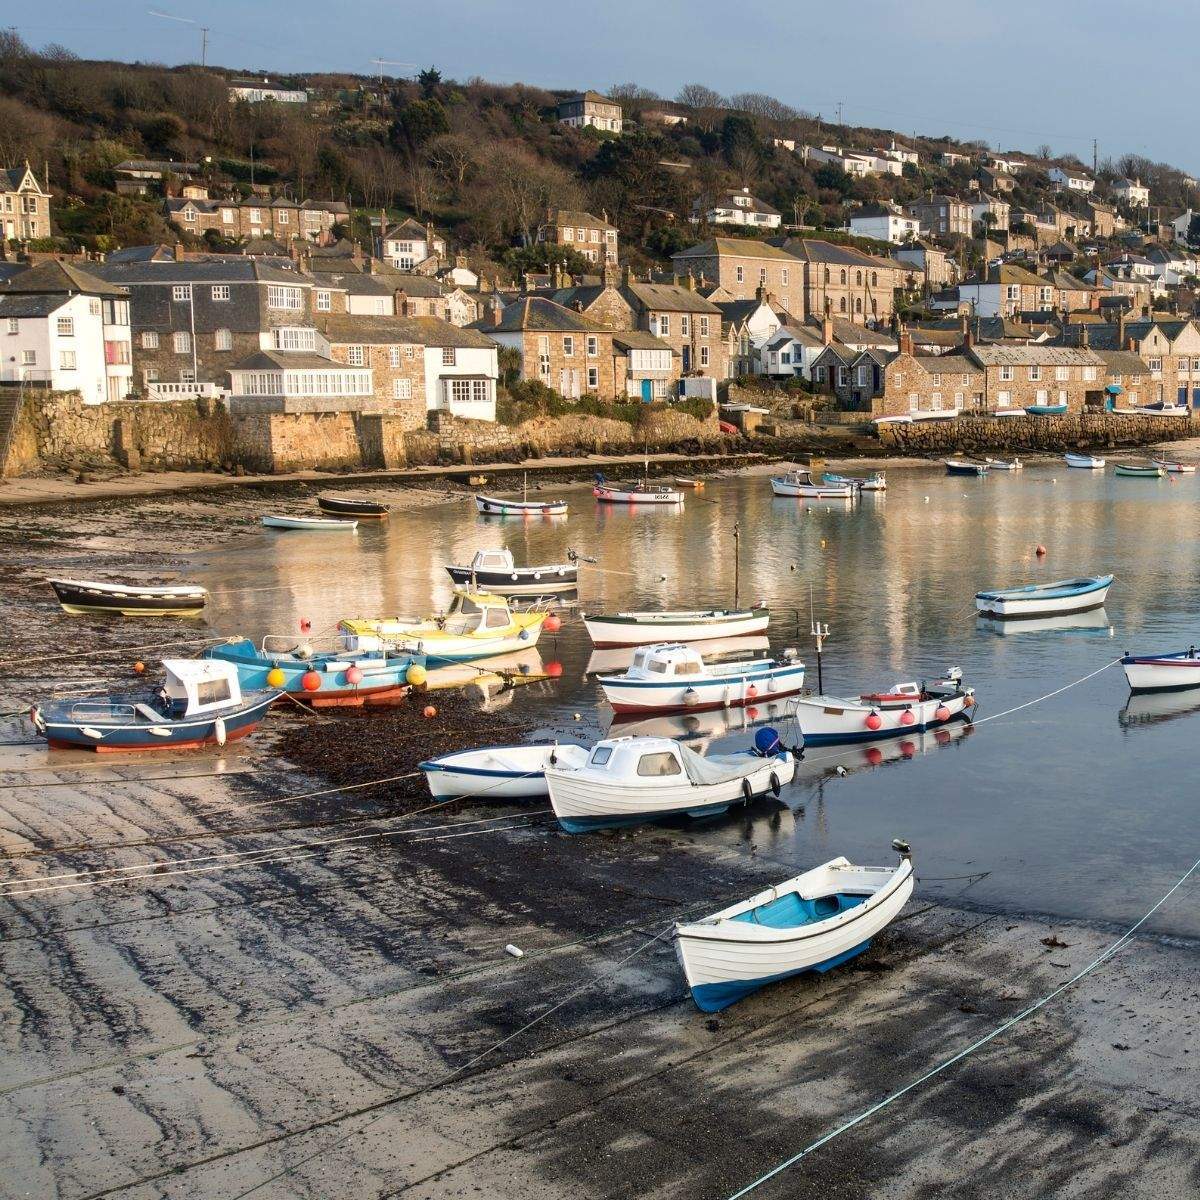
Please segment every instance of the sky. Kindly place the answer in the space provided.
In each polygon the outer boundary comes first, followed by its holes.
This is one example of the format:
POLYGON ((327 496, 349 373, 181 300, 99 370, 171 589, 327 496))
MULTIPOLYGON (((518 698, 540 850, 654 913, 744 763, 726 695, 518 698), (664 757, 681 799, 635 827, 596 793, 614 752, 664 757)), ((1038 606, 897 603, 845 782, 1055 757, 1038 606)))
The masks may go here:
POLYGON ((1098 139, 1100 159, 1134 152, 1200 174, 1200 151, 1190 110, 1200 7, 1171 0, 1083 0, 1073 5, 1051 0, 858 0, 851 4, 806 0, 455 0, 175 0, 58 0, 44 8, 21 6, 14 27, 33 46, 56 42, 84 57, 174 64, 199 60, 201 24, 209 25, 209 62, 234 68, 299 73, 325 71, 372 72, 372 57, 414 64, 386 68, 399 76, 433 64, 448 78, 598 90, 630 80, 671 98, 684 83, 701 82, 721 93, 766 92, 797 108, 833 118, 841 101, 845 121, 924 135, 986 140, 993 148, 1033 151, 1043 143, 1091 164, 1093 139, 1098 139))

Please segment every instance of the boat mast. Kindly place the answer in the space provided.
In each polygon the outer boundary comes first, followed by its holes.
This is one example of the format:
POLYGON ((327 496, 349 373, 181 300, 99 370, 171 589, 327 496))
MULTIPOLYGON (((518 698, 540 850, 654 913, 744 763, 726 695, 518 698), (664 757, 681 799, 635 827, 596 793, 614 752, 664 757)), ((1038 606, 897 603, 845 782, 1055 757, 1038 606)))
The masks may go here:
POLYGON ((734 611, 740 610, 740 522, 735 522, 733 529, 734 547, 734 611))
POLYGON ((824 694, 823 684, 822 661, 823 642, 829 633, 829 625, 816 621, 812 586, 810 582, 810 633, 815 638, 818 679, 818 694, 824 694))

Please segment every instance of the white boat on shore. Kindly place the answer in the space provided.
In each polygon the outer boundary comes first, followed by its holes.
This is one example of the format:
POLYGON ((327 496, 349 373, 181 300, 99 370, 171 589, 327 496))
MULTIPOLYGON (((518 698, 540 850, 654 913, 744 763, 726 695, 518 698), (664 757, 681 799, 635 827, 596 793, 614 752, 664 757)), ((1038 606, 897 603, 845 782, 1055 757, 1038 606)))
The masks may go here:
POLYGON ((770 611, 763 606, 740 610, 697 610, 631 611, 602 616, 582 614, 584 627, 596 648, 628 647, 667 642, 691 642, 708 639, 738 637, 765 633, 770 619, 770 611))
POLYGON ((826 972, 868 949, 871 941, 899 915, 913 891, 913 870, 907 844, 896 840, 892 846, 902 857, 895 868, 855 866, 841 856, 698 921, 675 924, 674 935, 677 956, 696 1005, 703 1012, 719 1011, 768 984, 809 971, 826 972))
MULTIPOLYGON (((794 776, 795 760, 787 749, 765 755, 756 750, 706 757, 671 739, 655 737, 619 737, 602 740, 593 747, 586 764, 574 770, 548 766, 545 771, 552 807, 562 827, 571 833, 636 823, 674 815, 701 817, 720 814, 737 804, 780 791, 794 776)), ((778 744, 774 731, 760 730, 758 736, 770 744, 778 744)))
MULTIPOLYGON (((714 638, 689 641, 688 645, 695 650, 707 661, 736 655, 742 657, 752 653, 768 651, 770 647, 769 639, 762 634, 730 638, 714 638)), ((606 649, 593 649, 585 668, 584 675, 597 675, 622 672, 630 667, 639 648, 635 644, 606 649)))
POLYGON ((1135 693, 1170 692, 1200 688, 1200 658, 1194 645, 1184 651, 1155 655, 1126 655, 1121 660, 1130 690, 1135 693))
POLYGON ((1001 471, 1015 471, 1023 469, 1024 465, 1020 459, 1015 457, 1009 460, 998 459, 987 457, 985 461, 990 470, 1001 471))
POLYGON ((982 591, 975 595, 976 610, 986 616, 1000 618, 1017 618, 1042 617, 1083 612, 1103 606, 1115 576, 1110 574, 1096 577, 1081 577, 1002 590, 982 591))
POLYGON ((802 696, 789 702, 806 746, 871 740, 932 729, 961 717, 976 705, 974 689, 962 685, 961 670, 953 667, 943 680, 923 685, 913 681, 898 683, 885 692, 864 694, 857 698, 846 698, 827 695, 802 696))
POLYGON ((771 477, 770 482, 773 494, 777 497, 823 499, 853 499, 856 489, 851 482, 830 483, 815 481, 808 470, 794 470, 781 477, 771 477))
POLYGON ((1104 469, 1106 465, 1106 459, 1079 453, 1065 453, 1064 459, 1068 467, 1077 469, 1098 470, 1104 469))
POLYGON ((478 494, 473 497, 479 514, 495 516, 517 516, 526 517, 567 515, 568 505, 565 500, 541 501, 511 500, 478 494))
POLYGON ((683 493, 666 485, 643 484, 631 485, 625 487, 597 482, 593 488, 593 495, 598 502, 612 504, 647 505, 683 505, 685 497, 683 493))
POLYGON ((302 517, 269 514, 261 516, 261 524, 265 527, 286 530, 338 531, 355 530, 359 521, 355 518, 346 519, 302 517))
POLYGON ((1168 459, 1160 455, 1153 455, 1150 461, 1169 474, 1187 474, 1196 473, 1197 469, 1196 465, 1168 459))
POLYGON ((573 744, 537 743, 483 748, 448 754, 419 763, 418 769, 422 772, 433 798, 466 797, 493 800, 525 800, 546 798, 548 794, 544 771, 547 767, 560 766, 566 769, 576 769, 586 762, 589 752, 586 747, 573 744))
POLYGON ((803 689, 805 666, 797 660, 795 651, 786 651, 779 660, 769 658, 708 664, 694 648, 681 644, 656 644, 635 651, 632 666, 621 676, 600 676, 598 681, 610 706, 618 714, 642 713, 736 707, 796 693, 803 689))

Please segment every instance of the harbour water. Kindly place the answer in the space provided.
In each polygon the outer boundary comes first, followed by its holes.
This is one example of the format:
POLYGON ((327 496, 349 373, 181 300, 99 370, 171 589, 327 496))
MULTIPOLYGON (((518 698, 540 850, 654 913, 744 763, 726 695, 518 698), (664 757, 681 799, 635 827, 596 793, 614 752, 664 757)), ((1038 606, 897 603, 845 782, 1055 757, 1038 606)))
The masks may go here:
MULTIPOLYGON (((533 520, 479 518, 464 497, 404 512, 352 535, 231 529, 228 540, 195 555, 186 573, 213 592, 205 625, 217 634, 293 633, 306 618, 316 633, 343 617, 427 613, 450 597, 445 563, 467 563, 480 547, 508 546, 518 563, 563 562, 568 548, 596 558, 558 635, 545 635, 530 663, 562 666, 553 685, 514 691, 512 700, 548 734, 587 742, 608 730, 610 716, 588 671, 591 648, 577 613, 633 608, 730 606, 734 598, 733 525, 741 529, 740 600, 771 606, 771 649, 798 646, 816 686, 809 606, 832 627, 822 667, 826 692, 851 696, 906 679, 935 679, 955 665, 978 693, 980 726, 866 746, 810 749, 779 811, 750 820, 732 818, 667 833, 778 862, 783 876, 839 853, 859 861, 887 860, 892 836, 906 837, 916 850, 923 893, 973 905, 1123 926, 1140 915, 1197 857, 1200 835, 1191 774, 1200 719, 1200 693, 1129 699, 1119 664, 1051 699, 993 721, 984 719, 1054 691, 1112 662, 1125 650, 1172 650, 1200 640, 1200 586, 1194 530, 1200 478, 1125 479, 1051 463, 979 479, 947 477, 938 466, 894 468, 886 491, 854 503, 775 500, 761 474, 713 479, 679 509, 598 507, 585 486, 545 486, 572 501, 569 518, 533 520), (1105 610, 1051 623, 995 623, 976 617, 971 597, 976 590, 1111 571, 1117 578, 1105 610)), ((693 714, 670 727, 721 749, 748 744, 747 722, 772 723, 791 736, 786 714, 763 707, 755 714, 693 714)), ((1185 895, 1156 917, 1153 930, 1188 937, 1200 935, 1200 911, 1185 895)))

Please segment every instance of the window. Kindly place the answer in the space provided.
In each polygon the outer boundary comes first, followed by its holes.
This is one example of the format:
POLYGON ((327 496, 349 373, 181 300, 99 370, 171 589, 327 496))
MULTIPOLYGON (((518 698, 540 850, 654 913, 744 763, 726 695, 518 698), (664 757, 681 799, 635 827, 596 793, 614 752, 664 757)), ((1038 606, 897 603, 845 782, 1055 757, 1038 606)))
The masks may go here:
POLYGON ((1001 365, 999 369, 999 379, 1002 381, 1012 381, 1014 377, 1014 371, 1012 365, 1006 366, 1001 365))
POLYGON ((690 336, 690 319, 688 315, 681 315, 680 324, 680 334, 685 338, 690 336))
POLYGON ((848 280, 847 272, 844 268, 840 272, 840 283, 844 286, 848 280))
POLYGON ((327 312, 331 311, 331 292, 328 290, 317 290, 316 295, 315 307, 317 311, 323 312, 327 312))
POLYGON ((1069 381, 1070 376, 1070 371, 1069 367, 1061 366, 1055 367, 1055 380, 1061 382, 1069 381))
POLYGON ((931 379, 931 384, 935 387, 940 386, 942 381, 940 373, 933 373, 931 379))
POLYGON ((415 352, 415 347, 410 344, 406 344, 403 348, 403 355, 406 360, 410 360, 414 358, 415 352))
POLYGON ((145 368, 142 373, 144 382, 147 385, 158 381, 159 377, 159 373, 157 368, 145 368))
POLYGON ((590 391, 595 392, 598 388, 598 367, 587 367, 587 386, 590 391))
POLYGON ((236 216, 234 209, 225 208, 221 208, 221 219, 224 224, 234 224, 236 216))
POLYGON ((214 285, 211 289, 211 300, 215 302, 228 302, 230 299, 230 289, 229 285, 214 285))
POLYGON ((59 368, 64 371, 74 371, 76 368, 76 355, 74 351, 61 351, 59 357, 59 368))
POLYGON ((596 243, 600 242, 600 231, 597 229, 592 229, 589 231, 590 241, 596 243))
POLYGON ((1037 389, 1036 394, 1036 403, 1039 405, 1044 405, 1048 403, 1048 391, 1045 389, 1037 389))
POLYGON ((312 328, 279 326, 273 330, 274 349, 288 351, 310 351, 316 349, 315 332, 312 328))
POLYGON ((190 208, 185 209, 183 214, 184 216, 185 222, 191 223, 195 223, 197 219, 197 214, 195 210, 189 207, 190 208))
POLYGON ((1019 285, 1008 285, 1006 288, 1006 298, 1009 300, 1019 300, 1020 296, 1020 289, 1019 285))
POLYGON ((856 271, 856 276, 855 280, 856 286, 861 286, 863 282, 863 275, 861 270, 856 271))
POLYGON ((705 338, 709 336, 709 318, 706 314, 699 317, 699 335, 705 338))
POLYGON ((590 764, 600 766, 607 764, 611 756, 612 750, 612 746, 598 746, 593 751, 590 760, 590 764))
POLYGON ((997 391, 996 398, 998 407, 1003 408, 1008 407, 1011 401, 1011 394, 1008 390, 997 391))
POLYGON ((963 373, 960 379, 961 386, 966 387, 969 385, 970 379, 969 374, 963 373))
POLYGON ((1152 357, 1147 360, 1148 366, 1152 372, 1160 372, 1162 369, 1162 357, 1152 357))
POLYGON ((19 331, 19 318, 7 318, 7 332, 11 335, 16 335, 19 331))
POLYGON ((442 366, 452 366, 456 365, 456 355, 455 348, 451 346, 442 347, 442 366))
POLYGON ((574 337, 571 335, 564 335, 563 340, 563 353, 565 357, 574 357, 574 337))
POLYGON ((709 364, 709 347, 706 345, 701 345, 699 352, 699 365, 706 368, 709 364))
POLYGON ((172 288, 172 300, 175 302, 186 302, 190 300, 192 296, 191 285, 184 284, 182 285, 174 285, 172 288))
POLYGON ((268 294, 267 299, 268 307, 272 309, 300 311, 302 307, 301 288, 279 285, 269 285, 267 290, 268 294))
POLYGON ((637 769, 638 776, 669 776, 681 774, 681 768, 674 752, 665 751, 645 754, 640 757, 637 769))
POLYGON ((669 336, 670 332, 670 316, 667 314, 661 314, 659 318, 659 330, 661 336, 669 336))
POLYGON ((360 345, 352 345, 347 347, 347 356, 346 360, 348 365, 362 367, 365 362, 365 358, 364 347, 360 345))
POLYGON ((1029 381, 1034 382, 1040 381, 1041 377, 1041 369, 1039 365, 1031 365, 1028 369, 1028 377, 1029 381))
POLYGON ((826 381, 826 368, 823 366, 814 367, 814 378, 817 383, 824 384, 826 381))
POLYGON ((400 350, 399 346, 390 346, 388 352, 388 357, 389 367, 397 369, 400 365, 400 350))
POLYGON ((28 366, 36 365, 36 351, 27 349, 21 351, 21 365, 28 366))
POLYGON ((1097 377, 1097 370, 1095 366, 1088 366, 1083 368, 1083 379, 1088 382, 1095 381, 1097 377))
POLYGON ((586 351, 587 357, 598 357, 598 338, 593 335, 589 335, 586 340, 586 351))
POLYGON ((215 331, 214 336, 214 348, 218 351, 227 351, 232 350, 233 346, 232 334, 230 330, 226 328, 220 328, 215 331))
POLYGON ((154 331, 143 331, 141 335, 141 345, 143 349, 159 349, 159 334, 154 331))
POLYGON ((56 328, 58 336, 71 337, 74 333, 73 318, 69 316, 61 317, 61 316, 56 319, 56 328))
POLYGON ((405 378, 398 378, 393 380, 393 398, 399 400, 407 400, 412 398, 412 380, 405 378))
POLYGON ((931 406, 933 410, 941 411, 942 407, 942 392, 933 392, 931 395, 931 406))
POLYGON ((586 242, 587 238, 587 231, 583 228, 577 228, 577 236, 576 240, 581 243, 586 242))
POLYGON ((849 383, 849 368, 844 366, 837 367, 837 382, 838 386, 847 386, 849 383))
POLYGON ((563 227, 563 242, 574 242, 574 231, 572 227, 563 227))
POLYGON ((289 223, 289 213, 285 210, 279 210, 276 214, 276 220, 278 224, 285 225, 289 223))
POLYGON ((744 282, 744 269, 741 265, 737 265, 735 273, 736 280, 739 284, 744 282))
POLYGON ((790 273, 788 268, 781 268, 781 281, 783 286, 789 286, 789 277, 790 273))
POLYGON ((847 310, 847 302, 846 297, 842 296, 839 301, 839 310, 844 314, 847 310))
POLYGON ((767 268, 760 268, 759 275, 759 282, 760 286, 765 286, 767 282, 767 268))
POLYGON ((190 333, 183 331, 179 331, 172 335, 174 352, 178 354, 187 354, 191 353, 192 346, 190 333))
POLYGON ((910 413, 914 413, 918 411, 919 407, 919 394, 915 392, 910 392, 908 395, 908 409, 910 413))
POLYGON ((255 208, 251 208, 249 211, 249 221, 253 224, 257 224, 261 223, 261 213, 259 209, 255 208))

